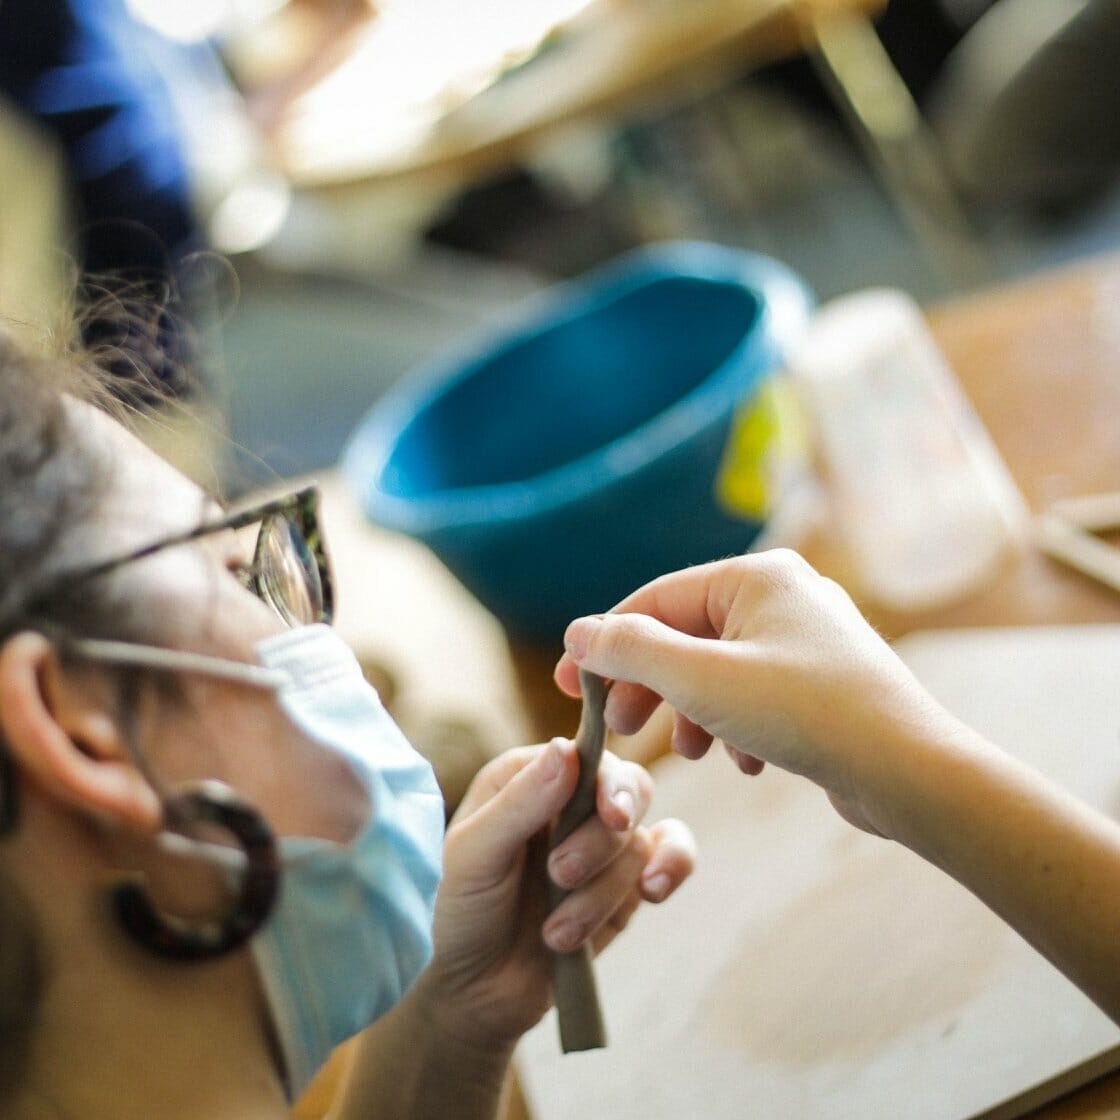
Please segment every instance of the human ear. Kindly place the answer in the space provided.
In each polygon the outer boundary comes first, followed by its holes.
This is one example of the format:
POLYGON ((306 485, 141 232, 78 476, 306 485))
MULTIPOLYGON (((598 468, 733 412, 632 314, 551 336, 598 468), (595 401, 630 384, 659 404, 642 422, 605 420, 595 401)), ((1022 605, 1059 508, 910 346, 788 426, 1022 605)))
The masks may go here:
POLYGON ((75 809, 96 814, 143 833, 154 833, 160 826, 162 811, 159 797, 134 763, 118 719, 104 702, 66 673, 52 644, 42 634, 26 631, 9 638, 0 649, 0 738, 11 755, 17 771, 45 795, 75 809))

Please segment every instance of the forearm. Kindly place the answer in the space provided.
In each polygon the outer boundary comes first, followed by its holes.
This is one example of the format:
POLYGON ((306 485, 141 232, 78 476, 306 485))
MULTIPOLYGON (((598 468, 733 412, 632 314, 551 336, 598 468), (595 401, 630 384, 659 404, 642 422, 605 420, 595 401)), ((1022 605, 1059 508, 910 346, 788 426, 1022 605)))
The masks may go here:
POLYGON ((938 866, 978 896, 1115 1019, 1120 1022, 1120 826, 955 721, 946 718, 931 735, 909 728, 878 773, 887 833, 938 866))
POLYGON ((440 1028, 422 995, 414 989, 396 1008, 367 1031, 359 1043, 346 1086, 329 1120, 444 1120, 451 1115, 460 1120, 496 1120, 512 1053, 510 1048, 484 1046, 468 1038, 455 1037, 440 1028))

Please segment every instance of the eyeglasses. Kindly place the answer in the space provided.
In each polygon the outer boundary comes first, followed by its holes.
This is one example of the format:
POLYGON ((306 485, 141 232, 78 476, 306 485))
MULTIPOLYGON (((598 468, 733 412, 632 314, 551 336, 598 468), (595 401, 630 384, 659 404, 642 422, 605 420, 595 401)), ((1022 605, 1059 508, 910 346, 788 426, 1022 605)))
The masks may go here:
POLYGON ((238 575, 245 587, 271 606, 285 623, 294 627, 318 622, 331 623, 334 607, 332 578, 329 560, 319 525, 319 491, 314 485, 137 548, 129 553, 83 568, 69 570, 52 579, 49 588, 40 589, 35 598, 39 602, 50 593, 51 588, 96 578, 159 552, 222 531, 235 531, 259 523, 252 564, 238 575))

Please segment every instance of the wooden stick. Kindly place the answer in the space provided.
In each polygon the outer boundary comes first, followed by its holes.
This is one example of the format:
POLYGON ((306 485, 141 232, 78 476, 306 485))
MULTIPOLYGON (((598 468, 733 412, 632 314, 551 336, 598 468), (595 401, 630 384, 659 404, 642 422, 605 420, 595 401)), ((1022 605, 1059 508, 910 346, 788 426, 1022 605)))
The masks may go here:
MULTIPOLYGON (((562 1052, 567 1053, 604 1047, 607 1041, 592 966, 590 950, 587 945, 574 952, 554 954, 554 992, 562 1052)), ((606 734, 604 711, 608 687, 603 679, 581 670, 579 675, 583 704, 579 726, 574 740, 580 763, 579 781, 571 798, 560 814, 553 829, 550 847, 555 848, 595 812, 598 771, 606 734)), ((550 908, 554 909, 569 893, 549 880, 550 908)))
POLYGON ((1120 492, 1106 492, 1085 496, 1062 499, 1054 502, 1047 512, 1081 529, 1093 532, 1099 532, 1120 528, 1120 492))
POLYGON ((1041 514, 1034 519, 1033 534, 1036 545, 1046 554, 1095 579, 1116 591, 1120 591, 1120 551, 1092 535, 1087 531, 1052 514, 1041 514))

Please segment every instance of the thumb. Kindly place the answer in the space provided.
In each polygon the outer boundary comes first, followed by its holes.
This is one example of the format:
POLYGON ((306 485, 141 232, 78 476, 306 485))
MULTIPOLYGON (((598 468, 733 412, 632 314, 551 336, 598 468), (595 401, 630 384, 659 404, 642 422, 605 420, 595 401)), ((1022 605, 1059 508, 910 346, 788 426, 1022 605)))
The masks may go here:
POLYGON ((532 761, 522 767, 487 800, 449 831, 446 856, 464 882, 479 887, 501 880, 519 860, 527 843, 551 823, 571 796, 577 782, 579 765, 572 743, 567 740, 554 740, 536 754, 532 761))
POLYGON ((578 619, 571 623, 565 635, 566 650, 579 667, 612 680, 640 685, 652 691, 686 714, 710 673, 719 643, 685 634, 648 615, 633 613, 619 613, 578 619))

